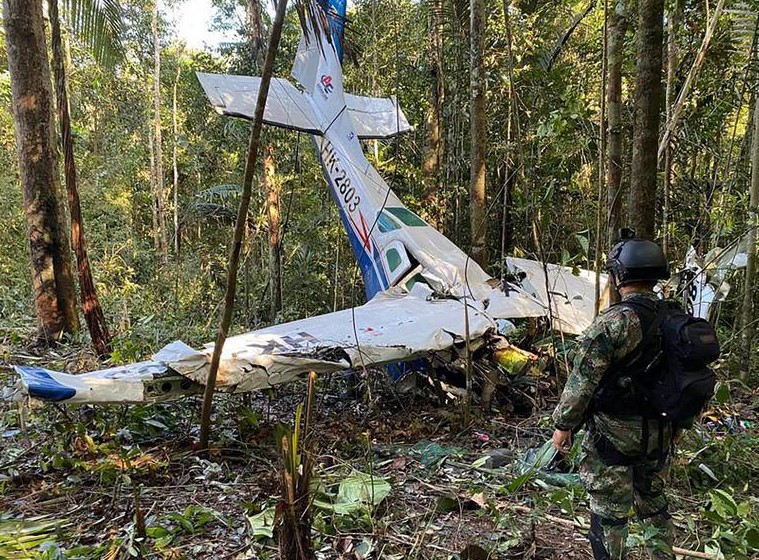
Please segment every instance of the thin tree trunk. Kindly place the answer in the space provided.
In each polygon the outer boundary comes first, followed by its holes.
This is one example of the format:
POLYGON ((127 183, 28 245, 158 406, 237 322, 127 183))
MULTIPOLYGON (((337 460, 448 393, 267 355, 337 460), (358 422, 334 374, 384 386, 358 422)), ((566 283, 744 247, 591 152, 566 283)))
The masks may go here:
POLYGON ((180 232, 179 227, 178 204, 179 173, 178 170, 178 152, 177 148, 178 138, 177 97, 178 83, 181 73, 181 57, 184 52, 180 50, 177 56, 177 71, 173 86, 172 97, 172 121, 173 137, 172 156, 173 178, 173 205, 174 239, 174 253, 177 263, 180 259, 180 232))
POLYGON ((159 255, 162 264, 168 264, 168 247, 163 180, 162 148, 161 113, 160 82, 160 45, 158 31, 158 9, 156 0, 153 7, 153 13, 151 23, 154 51, 153 93, 154 109, 154 143, 155 157, 154 196, 155 200, 158 230, 157 234, 159 255))
POLYGON ((550 72, 556 60, 562 51, 562 50, 582 21, 596 6, 597 0, 591 0, 584 10, 576 14, 572 22, 566 32, 560 37, 555 45, 546 65, 546 73, 550 72))
MULTIPOLYGON (((667 69, 665 95, 665 114, 667 123, 672 122, 672 113, 676 73, 678 65, 678 52, 676 38, 676 30, 678 29, 681 15, 679 1, 676 0, 668 13, 667 36, 667 69)), ((666 255, 669 250, 669 220, 672 179, 672 149, 670 141, 664 142, 664 182, 662 224, 663 235, 662 240, 662 247, 666 255)))
POLYGON ((261 130, 263 122, 263 114, 274 65, 274 59, 279 45, 287 3, 283 0, 278 3, 262 74, 254 117, 250 135, 243 182, 243 189, 237 215, 233 240, 230 252, 224 310, 215 344, 205 389, 200 426, 200 449, 208 449, 211 409, 217 375, 223 348, 231 321, 234 305, 238 267, 244 232, 246 226, 254 173, 260 141, 261 130))
MULTIPOLYGON (((602 240, 605 236, 605 230, 603 222, 605 209, 603 200, 606 193, 606 184, 609 168, 607 164, 608 136, 608 106, 607 89, 609 85, 608 81, 609 51, 609 0, 604 0, 603 9, 603 28, 601 82, 600 101, 599 130, 598 184, 597 189, 596 230, 594 254, 595 281, 594 310, 596 314, 600 311, 601 291, 602 244, 602 240)), ((588 264, 590 259, 588 254, 588 264)))
POLYGON ((747 261, 743 300, 741 339, 742 346, 740 376, 743 381, 748 379, 751 368, 751 352, 756 329, 754 322, 755 318, 755 291, 757 264, 757 229, 759 225, 759 87, 756 87, 753 117, 753 130, 751 160, 751 175, 750 196, 748 214, 748 224, 749 228, 746 239, 747 253, 747 261))
MULTIPOLYGON (((487 247, 486 159, 487 155, 486 114, 486 83, 484 53, 486 22, 486 0, 471 0, 470 33, 470 74, 471 104, 470 114, 471 148, 470 198, 471 248, 471 256, 483 269, 487 269, 488 260, 487 247)), ((482 393, 482 408, 487 411, 491 405, 497 377, 489 372, 485 377, 482 393)), ((464 415, 468 417, 471 399, 471 355, 467 346, 467 401, 464 415)), ((468 315, 465 315, 467 334, 466 343, 469 344, 468 329, 468 315)), ((465 300, 465 312, 468 307, 465 300)))
POLYGON ((58 0, 48 0, 51 29, 51 38, 58 114, 64 158, 64 172, 70 216, 71 234, 71 242, 76 255, 81 304, 92 341, 98 356, 104 357, 110 354, 110 336, 106 320, 98 298, 87 254, 84 228, 78 191, 67 89, 67 79, 61 37, 60 21, 58 10, 58 0))
POLYGON ((640 0, 639 7, 635 94, 635 119, 633 137, 630 199, 629 214, 630 222, 640 237, 653 239, 655 234, 658 132, 662 102, 662 70, 663 16, 664 0, 640 0))
POLYGON ((507 46, 508 84, 509 89, 506 133, 507 153, 503 163, 503 176, 502 180, 504 185, 501 242, 501 279, 503 279, 506 268, 505 261, 507 255, 513 247, 513 238, 514 224, 512 206, 513 208, 513 194, 516 182, 517 170, 517 161, 513 150, 514 128, 513 124, 518 121, 517 112, 518 108, 513 70, 514 64, 511 29, 509 12, 510 8, 509 0, 504 0, 503 5, 504 24, 506 32, 507 46))
MULTIPOLYGON (((148 142, 149 152, 150 174, 151 200, 151 209, 153 240, 153 247, 156 255, 160 255, 160 247, 159 224, 157 206, 157 202, 155 197, 156 173, 154 141, 153 130, 148 126, 148 142)), ((134 217, 138 217, 137 212, 134 217)))
POLYGON ((273 145, 268 143, 264 152, 263 167, 264 183, 267 194, 267 210, 269 241, 269 263, 271 299, 270 312, 271 320, 275 319, 282 307, 282 274, 281 265, 282 261, 281 248, 281 217, 280 206, 281 190, 279 182, 276 178, 276 164, 273 152, 273 145))
POLYGON ((471 103, 470 116, 471 146, 470 197, 471 227, 471 256, 481 267, 486 268, 488 263, 487 250, 486 168, 487 144, 486 131, 486 83, 484 57, 486 14, 484 0, 471 0, 470 39, 470 79, 471 103))
POLYGON ((441 168, 443 159, 442 108, 444 101, 444 81, 442 60, 443 52, 443 11, 442 0, 429 0, 430 53, 429 66, 431 81, 429 92, 429 105, 426 117, 428 134, 423 163, 423 176, 425 207, 430 224, 437 229, 441 230, 443 225, 443 218, 447 213, 443 206, 444 200, 442 189, 442 172, 441 168))
POLYGON ((54 137, 54 113, 50 69, 48 63, 41 2, 25 0, 4 0, 3 13, 8 61, 11 78, 11 96, 16 135, 16 146, 30 246, 32 277, 40 340, 54 341, 64 332, 74 332, 79 326, 73 277, 71 267, 71 254, 66 228, 65 210, 61 198, 60 181, 57 170, 57 155, 54 137))
POLYGON ((248 32, 248 46, 253 67, 253 74, 256 75, 262 71, 266 50, 265 35, 262 14, 261 5, 259 0, 249 0, 246 4, 246 16, 248 32))
POLYGON ((678 123, 684 107, 685 101, 690 92, 691 88, 700 69, 704 61, 709 44, 713 36, 724 6, 724 0, 718 0, 711 18, 703 37, 702 42, 694 62, 679 93, 673 108, 664 133, 658 147, 658 158, 662 157, 665 147, 669 145, 670 139, 678 123))
POLYGON ((616 240, 618 230, 621 224, 622 192, 622 179, 623 159, 622 155, 623 137, 622 114, 622 68, 624 56, 624 39, 626 31, 626 11, 625 0, 612 0, 614 4, 608 15, 608 85, 607 89, 608 137, 607 151, 608 155, 607 190, 607 243, 610 247, 616 240))
MULTIPOLYGON (((499 167, 497 174, 499 184, 503 185, 502 211, 501 230, 501 281, 504 278, 506 258, 513 248, 513 232, 514 228, 512 208, 513 204, 513 195, 514 181, 516 174, 511 165, 510 157, 508 155, 499 167)), ((510 121, 507 126, 507 136, 510 135, 510 121)))

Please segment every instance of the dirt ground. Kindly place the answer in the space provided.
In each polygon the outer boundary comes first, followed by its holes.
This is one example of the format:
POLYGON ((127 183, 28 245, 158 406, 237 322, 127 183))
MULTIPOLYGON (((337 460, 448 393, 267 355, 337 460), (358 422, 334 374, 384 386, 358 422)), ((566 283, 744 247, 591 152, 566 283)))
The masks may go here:
MULTIPOLYGON (((217 395, 213 449, 205 458, 195 450, 200 398, 150 406, 76 407, 47 406, 29 413, 24 430, 18 427, 19 414, 11 403, 2 404, 0 476, 0 558, 38 558, 40 542, 64 558, 190 558, 245 559, 278 557, 276 538, 269 538, 271 523, 260 525, 266 511, 274 512, 278 501, 280 463, 274 442, 278 424, 291 423, 296 405, 304 396, 304 385, 299 383, 258 395, 217 395), (2 534, 13 533, 14 522, 20 533, 40 536, 25 552, 12 543, 3 548, 2 534)), ((313 443, 317 500, 340 500, 338 486, 355 471, 386 481, 390 493, 375 506, 365 506, 348 513, 316 508, 313 537, 317 558, 366 559, 591 559, 584 531, 571 523, 589 518, 582 489, 553 487, 533 479, 516 486, 515 460, 550 437, 549 408, 521 418, 510 411, 509 397, 501 401, 503 410, 485 414, 476 408, 469 425, 464 425, 461 404, 442 404, 426 389, 399 394, 385 382, 375 381, 369 395, 357 400, 347 397, 344 380, 320 380, 313 443)), ((550 405, 551 390, 533 385, 532 400, 550 405)))

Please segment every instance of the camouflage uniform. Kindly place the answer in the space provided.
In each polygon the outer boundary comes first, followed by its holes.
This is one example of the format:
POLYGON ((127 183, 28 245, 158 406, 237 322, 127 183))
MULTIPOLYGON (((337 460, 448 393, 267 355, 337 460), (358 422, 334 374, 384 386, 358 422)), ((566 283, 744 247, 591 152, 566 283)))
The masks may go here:
MULTIPOLYGON (((652 524, 657 530, 657 538, 647 544, 652 558, 658 560, 675 558, 672 552, 673 526, 667 511, 667 500, 664 492, 672 430, 671 423, 663 424, 661 431, 658 420, 645 420, 641 417, 614 415, 595 411, 588 422, 592 428, 584 441, 580 467, 582 479, 590 497, 591 525, 589 536, 596 558, 623 559, 627 530, 627 520, 633 507, 640 519, 652 524), (626 465, 615 464, 602 449, 608 449, 610 444, 617 451, 630 459, 626 465)), ((595 391, 606 371, 632 351, 643 338, 640 320, 631 307, 617 305, 609 308, 599 315, 581 337, 570 374, 553 416, 557 430, 576 430, 583 421, 595 391)), ((623 301, 633 297, 657 298, 652 292, 646 291, 624 296, 623 301)))

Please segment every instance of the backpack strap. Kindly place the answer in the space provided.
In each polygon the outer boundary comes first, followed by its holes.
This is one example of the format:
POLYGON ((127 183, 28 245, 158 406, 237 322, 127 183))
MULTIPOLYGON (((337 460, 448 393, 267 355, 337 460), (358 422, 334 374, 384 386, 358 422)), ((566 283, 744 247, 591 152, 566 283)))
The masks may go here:
POLYGON ((641 340, 635 348, 609 369, 622 374, 628 373, 633 367, 637 367, 641 359, 645 358, 647 353, 651 358, 643 369, 647 371, 658 357, 658 352, 653 356, 649 355, 654 342, 659 338, 659 327, 666 312, 666 304, 654 301, 644 297, 635 297, 615 303, 616 306, 624 306, 632 310, 639 320, 643 334, 641 340))
POLYGON ((650 416, 646 400, 635 396, 636 381, 658 361, 660 353, 659 344, 659 327, 666 311, 666 306, 645 297, 634 297, 615 304, 627 307, 635 313, 639 320, 643 334, 638 344, 625 356, 612 364, 602 378, 598 386, 588 414, 592 414, 596 411, 609 412, 616 412, 621 415, 650 416), (633 385, 627 390, 621 387, 620 380, 625 377, 633 378, 633 385))

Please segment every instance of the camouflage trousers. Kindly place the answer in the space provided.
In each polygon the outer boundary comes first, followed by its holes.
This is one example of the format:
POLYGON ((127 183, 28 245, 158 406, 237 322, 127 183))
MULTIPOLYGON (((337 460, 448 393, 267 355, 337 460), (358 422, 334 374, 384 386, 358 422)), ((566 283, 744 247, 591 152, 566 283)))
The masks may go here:
POLYGON ((589 433, 584 440, 580 471, 583 482, 590 497, 591 519, 591 531, 589 535, 596 559, 607 558, 614 560, 623 560, 625 556, 624 549, 628 531, 627 524, 631 511, 635 511, 639 519, 654 528, 655 535, 647 540, 646 547, 652 560, 674 560, 672 549, 674 528, 667 510, 668 503, 665 493, 669 461, 644 460, 632 465, 606 465, 599 455, 592 437, 589 433))

